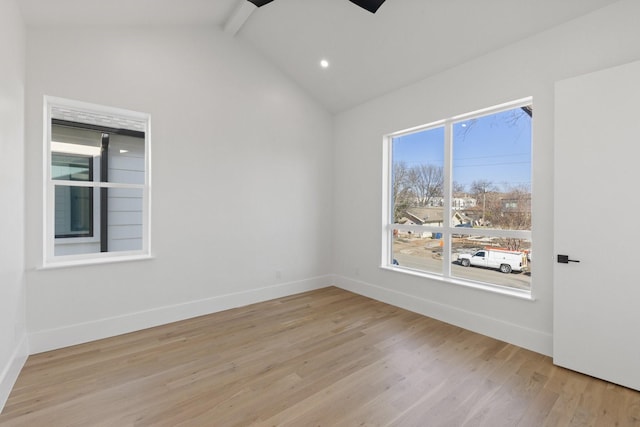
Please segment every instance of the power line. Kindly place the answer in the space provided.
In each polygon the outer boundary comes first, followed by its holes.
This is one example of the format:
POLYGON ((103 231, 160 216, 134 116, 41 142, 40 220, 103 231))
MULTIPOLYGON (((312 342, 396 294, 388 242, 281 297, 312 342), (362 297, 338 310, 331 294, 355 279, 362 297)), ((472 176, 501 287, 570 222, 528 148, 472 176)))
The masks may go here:
POLYGON ((491 166, 513 165, 523 164, 527 164, 530 165, 531 163, 530 161, 526 161, 524 162, 511 162, 489 163, 476 164, 460 165, 455 165, 454 164, 453 169, 469 167, 491 166))

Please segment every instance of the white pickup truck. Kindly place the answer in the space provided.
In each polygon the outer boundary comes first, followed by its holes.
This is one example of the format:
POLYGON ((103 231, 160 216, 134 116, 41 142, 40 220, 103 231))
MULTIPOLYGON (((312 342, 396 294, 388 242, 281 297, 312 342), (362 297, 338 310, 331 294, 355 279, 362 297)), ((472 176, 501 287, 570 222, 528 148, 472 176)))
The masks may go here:
POLYGON ((509 273, 513 271, 524 271, 527 266, 527 258, 525 253, 500 249, 481 249, 472 254, 458 254, 458 261, 461 265, 467 267, 471 265, 475 266, 498 269, 504 273, 509 273))

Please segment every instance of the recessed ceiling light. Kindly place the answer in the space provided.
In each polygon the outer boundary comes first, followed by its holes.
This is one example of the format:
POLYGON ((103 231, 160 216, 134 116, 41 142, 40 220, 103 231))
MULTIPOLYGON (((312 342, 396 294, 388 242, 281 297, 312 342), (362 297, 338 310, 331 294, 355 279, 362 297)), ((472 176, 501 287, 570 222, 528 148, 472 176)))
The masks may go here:
POLYGON ((329 61, 325 59, 322 59, 320 62, 320 66, 325 69, 329 67, 329 61))

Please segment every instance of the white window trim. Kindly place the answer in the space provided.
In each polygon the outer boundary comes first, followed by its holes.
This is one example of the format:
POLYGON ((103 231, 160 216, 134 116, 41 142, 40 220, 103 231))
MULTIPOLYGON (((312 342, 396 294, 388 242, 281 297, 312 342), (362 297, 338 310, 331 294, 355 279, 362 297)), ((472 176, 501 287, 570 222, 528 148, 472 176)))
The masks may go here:
POLYGON ((151 251, 151 238, 150 234, 151 224, 151 119, 150 114, 112 107, 44 95, 43 126, 43 252, 42 263, 38 269, 44 269, 147 259, 152 258, 151 251), (128 119, 144 123, 145 141, 145 184, 128 184, 55 180, 51 180, 51 133, 52 111, 55 107, 69 108, 86 112, 128 119), (96 188, 130 188, 143 189, 143 210, 142 249, 133 251, 122 251, 58 256, 54 256, 55 240, 55 226, 54 209, 55 185, 66 185, 71 184, 75 186, 84 186, 96 188))
MULTIPOLYGON (((446 179, 444 183, 445 200, 451 200, 452 174, 450 169, 452 165, 453 136, 451 131, 453 123, 485 116, 533 104, 533 97, 527 97, 513 101, 440 120, 395 132, 383 136, 383 145, 382 222, 381 269, 392 271, 482 290, 528 300, 535 300, 533 281, 529 290, 522 290, 494 284, 453 277, 451 271, 451 235, 461 233, 451 227, 451 219, 454 210, 451 203, 444 203, 443 227, 432 227, 426 226, 393 224, 392 187, 392 172, 393 168, 392 143, 393 139, 402 136, 440 127, 444 127, 444 172, 446 179), (430 231, 442 233, 443 239, 443 273, 439 274, 405 267, 397 267, 392 264, 393 229, 419 232, 430 231)), ((478 229, 464 228, 464 234, 493 237, 516 237, 531 240, 533 245, 532 231, 522 230, 478 229)))

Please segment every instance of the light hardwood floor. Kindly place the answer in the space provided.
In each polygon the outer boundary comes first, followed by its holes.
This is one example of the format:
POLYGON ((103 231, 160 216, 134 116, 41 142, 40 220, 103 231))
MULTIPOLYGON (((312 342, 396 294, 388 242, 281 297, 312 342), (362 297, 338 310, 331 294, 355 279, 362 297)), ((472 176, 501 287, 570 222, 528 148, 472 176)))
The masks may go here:
POLYGON ((326 288, 77 346, 30 356, 0 418, 0 426, 361 426, 625 426, 640 425, 640 393, 554 366, 548 357, 336 288, 326 288))

